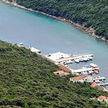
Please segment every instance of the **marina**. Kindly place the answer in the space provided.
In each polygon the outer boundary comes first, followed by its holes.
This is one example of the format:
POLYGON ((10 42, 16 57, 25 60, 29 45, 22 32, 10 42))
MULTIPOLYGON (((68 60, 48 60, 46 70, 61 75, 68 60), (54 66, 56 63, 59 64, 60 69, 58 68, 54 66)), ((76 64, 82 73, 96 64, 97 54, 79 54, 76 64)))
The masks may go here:
POLYGON ((91 68, 93 67, 82 67, 81 69, 73 70, 71 68, 72 74, 80 75, 85 74, 91 74, 95 73, 95 70, 97 70, 97 73, 95 74, 99 74, 99 67, 91 68))
MULTIPOLYGON (((58 12, 58 6, 51 10, 51 5, 46 3, 50 1, 39 1, 31 0, 29 3, 29 0, 25 1, 19 0, 20 1, 12 0, 12 5, 0 3, 0 25, 1 63, 1 101, 1 107, 46 107, 79 107, 86 108, 91 107, 103 108, 108 106, 108 63, 107 65, 108 59, 107 44, 88 35, 90 35, 89 28, 86 32, 82 32, 81 29, 64 21, 67 19, 60 21, 51 16, 53 18, 47 17, 51 15, 42 14, 45 12, 53 11, 53 14, 56 14, 55 8, 58 12), (42 13, 35 13, 35 10, 33 11, 34 8, 38 9, 42 11, 42 13), (25 6, 30 7, 26 10, 25 6), (18 7, 16 2, 19 3, 18 7), (40 8, 42 2, 42 8, 40 8), (43 11, 41 9, 45 7, 43 11), (21 4, 21 8, 19 8, 21 4), (48 5, 50 6, 48 9, 48 5)), ((81 7, 90 2, 83 1, 87 3, 84 4, 74 5, 77 8, 76 6, 81 7)), ((56 6, 58 2, 61 6, 63 1, 57 1, 55 5, 56 6)), ((90 25, 88 25, 93 32, 98 33, 92 29, 90 25)), ((79 21, 83 21, 83 19, 75 19, 79 21)), ((61 14, 66 14, 61 11, 61 14)), ((69 17, 73 14, 69 14, 68 18, 69 17)), ((73 17, 80 17, 78 15, 73 17)), ((69 0, 65 2, 70 2, 69 0)), ((84 20, 86 19, 84 15, 84 20)), ((83 24, 82 27, 85 28, 83 24)))
MULTIPOLYGON (((10 42, 14 44, 18 43, 22 41, 25 45, 26 46, 32 46, 36 48, 37 49, 41 50, 43 54, 41 56, 45 58, 43 55, 50 54, 61 51, 67 54, 73 54, 77 55, 85 53, 86 54, 92 54, 94 55, 93 59, 86 62, 86 58, 84 62, 82 62, 76 59, 76 63, 74 62, 73 61, 71 65, 69 60, 68 62, 67 60, 67 64, 63 64, 66 66, 68 65, 69 67, 67 68, 70 68, 74 70, 80 69, 86 65, 87 64, 94 63, 98 64, 99 68, 99 76, 102 76, 106 78, 106 81, 108 81, 108 45, 105 43, 101 41, 95 39, 91 37, 87 34, 81 31, 70 25, 65 23, 45 16, 30 12, 17 8, 6 5, 2 3, 0 3, 0 39, 6 41, 10 42), (26 28, 26 32, 23 31, 24 28, 26 28), (11 25, 11 29, 10 27, 11 25)), ((96 69, 95 72, 97 72, 96 69)))
POLYGON ((75 62, 77 63, 82 62, 86 62, 93 59, 93 54, 87 54, 75 55, 67 54, 60 52, 55 53, 46 55, 45 55, 47 58, 52 60, 53 62, 54 60, 54 63, 59 65, 60 64, 65 64, 63 65, 68 64, 75 62))
POLYGON ((39 49, 32 47, 28 47, 24 46, 24 44, 23 43, 19 43, 18 45, 19 47, 28 49, 32 52, 37 54, 42 57, 52 62, 57 65, 58 65, 61 70, 53 72, 54 75, 59 75, 60 77, 65 76, 72 74, 72 75, 76 75, 76 77, 70 78, 70 81, 75 82, 79 82, 83 83, 85 82, 94 83, 99 86, 101 87, 101 85, 103 89, 101 90, 107 90, 104 87, 108 86, 108 83, 105 82, 106 79, 107 78, 98 76, 96 77, 91 76, 94 74, 98 75, 99 73, 99 66, 93 63, 90 63, 90 64, 86 66, 81 68, 82 69, 77 69, 75 70, 69 67, 68 64, 72 64, 73 62, 77 63, 75 61, 76 59, 80 59, 83 58, 82 62, 85 62, 85 60, 83 59, 87 58, 87 60, 91 60, 88 58, 92 58, 93 60, 93 54, 84 54, 76 55, 68 54, 60 52, 58 52, 46 55, 42 54, 42 50, 41 52, 39 49))

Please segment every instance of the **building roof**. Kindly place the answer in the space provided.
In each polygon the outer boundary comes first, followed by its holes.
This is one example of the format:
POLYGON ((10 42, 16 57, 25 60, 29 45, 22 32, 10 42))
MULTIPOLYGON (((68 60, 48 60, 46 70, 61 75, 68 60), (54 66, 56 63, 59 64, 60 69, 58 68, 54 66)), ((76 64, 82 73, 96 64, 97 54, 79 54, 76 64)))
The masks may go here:
POLYGON ((86 74, 76 77, 71 78, 74 80, 79 80, 83 79, 87 77, 91 77, 89 76, 91 75, 86 74))
POLYGON ((94 70, 93 73, 98 74, 99 74, 99 70, 94 70))
POLYGON ((107 90, 101 86, 97 85, 99 84, 94 83, 93 82, 90 86, 94 88, 95 87, 99 88, 98 89, 98 90, 103 91, 107 90))
POLYGON ((20 45, 25 45, 22 43, 22 42, 18 44, 20 45))
POLYGON ((104 96, 99 96, 98 98, 99 100, 108 99, 108 97, 104 96))
POLYGON ((63 65, 60 65, 59 68, 65 71, 69 71, 71 70, 67 67, 63 65))
POLYGON ((93 86, 93 88, 97 86, 97 84, 96 83, 92 83, 91 86, 92 88, 93 86))
POLYGON ((67 54, 61 52, 58 52, 54 53, 46 55, 46 57, 54 61, 55 61, 62 58, 71 57, 69 56, 71 55, 67 54))
POLYGON ((32 47, 29 49, 33 52, 37 52, 37 53, 41 52, 41 51, 33 47, 32 47))
POLYGON ((67 72, 65 72, 61 70, 59 71, 52 72, 56 75, 69 75, 69 73, 67 72))

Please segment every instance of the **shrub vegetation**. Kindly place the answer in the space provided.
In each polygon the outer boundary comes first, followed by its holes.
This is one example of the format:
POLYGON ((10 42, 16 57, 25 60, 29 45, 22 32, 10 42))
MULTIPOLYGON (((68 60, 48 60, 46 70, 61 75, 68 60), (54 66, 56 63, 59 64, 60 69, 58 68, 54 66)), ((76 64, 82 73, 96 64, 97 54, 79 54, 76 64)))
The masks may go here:
POLYGON ((108 93, 100 91, 99 91, 95 88, 96 89, 91 88, 89 84, 87 83, 82 84, 80 83, 75 83, 69 82, 69 80, 70 76, 65 77, 61 77, 53 75, 53 71, 60 69, 54 64, 42 58, 36 54, 31 52, 28 50, 24 48, 20 48, 16 45, 12 45, 12 44, 1 41, 0 42, 0 108, 73 108, 108 108, 108 105, 104 103, 100 103, 96 100, 90 100, 90 98, 97 97, 101 95, 103 95, 108 96, 108 93))

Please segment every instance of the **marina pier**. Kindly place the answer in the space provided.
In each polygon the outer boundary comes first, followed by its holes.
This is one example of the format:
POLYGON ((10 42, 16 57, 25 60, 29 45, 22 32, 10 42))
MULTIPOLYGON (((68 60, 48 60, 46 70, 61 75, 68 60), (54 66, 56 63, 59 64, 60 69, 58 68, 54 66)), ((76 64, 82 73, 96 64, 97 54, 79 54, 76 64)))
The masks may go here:
POLYGON ((108 83, 100 83, 97 85, 105 87, 108 86, 108 83))
MULTIPOLYGON (((77 63, 82 62, 86 62, 93 59, 93 54, 83 54, 77 55, 67 54, 60 52, 58 52, 46 55, 42 54, 40 50, 36 48, 32 47, 27 47, 23 45, 25 44, 21 43, 17 46, 28 49, 32 52, 36 53, 37 54, 43 58, 44 58, 53 63, 57 65, 58 65, 61 70, 59 71, 57 71, 56 75, 63 74, 63 77, 66 72, 66 75, 73 74, 74 76, 74 74, 78 77, 75 77, 75 79, 78 79, 76 81, 72 80, 69 81, 80 82, 86 82, 84 81, 88 82, 89 81, 93 83, 94 81, 98 86, 102 87, 100 86, 104 87, 108 86, 108 83, 105 82, 106 78, 105 77, 101 77, 99 76, 94 78, 92 75, 95 74, 99 74, 99 66, 93 63, 89 63, 91 64, 88 66, 83 67, 80 69, 75 69, 77 70, 71 69, 68 65, 68 64, 72 64, 73 62, 77 63)), ((74 79, 74 78, 70 78, 73 79, 74 79)))
POLYGON ((60 52, 56 52, 58 53, 54 53, 46 55, 45 54, 46 58, 48 58, 54 61, 55 63, 55 64, 59 65, 60 64, 65 64, 63 65, 68 64, 75 62, 77 63, 82 62, 86 62, 93 59, 93 54, 87 54, 75 55, 67 54, 60 52))

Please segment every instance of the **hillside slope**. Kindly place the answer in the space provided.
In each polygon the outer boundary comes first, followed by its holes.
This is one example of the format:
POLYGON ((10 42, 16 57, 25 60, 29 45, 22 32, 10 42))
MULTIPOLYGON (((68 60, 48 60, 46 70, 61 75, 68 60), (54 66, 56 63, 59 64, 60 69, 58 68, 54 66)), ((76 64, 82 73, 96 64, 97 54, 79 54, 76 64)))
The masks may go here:
MULTIPOLYGON (((106 37, 104 38, 108 39, 108 7, 108 0, 15 0, 17 3, 28 8, 33 8, 31 9, 41 11, 54 16, 61 17, 66 18, 64 19, 70 20, 81 25, 90 28, 88 27, 92 27, 95 31, 95 34, 100 36, 101 37, 106 37)), ((8 1, 12 1, 14 0, 10 0, 8 1)))
POLYGON ((108 106, 104 103, 100 103, 96 101, 91 101, 90 98, 95 97, 97 97, 101 95, 105 95, 108 96, 108 93, 101 92, 96 89, 90 88, 89 84, 87 83, 83 84, 79 83, 75 83, 69 82, 69 76, 67 77, 61 77, 53 75, 53 71, 58 70, 58 67, 55 65, 42 58, 34 53, 31 53, 29 50, 22 48, 17 47, 17 45, 13 45, 5 42, 0 41, 0 108, 12 108, 10 107, 17 108, 73 108, 91 108, 95 107, 100 108, 107 108, 108 106))

